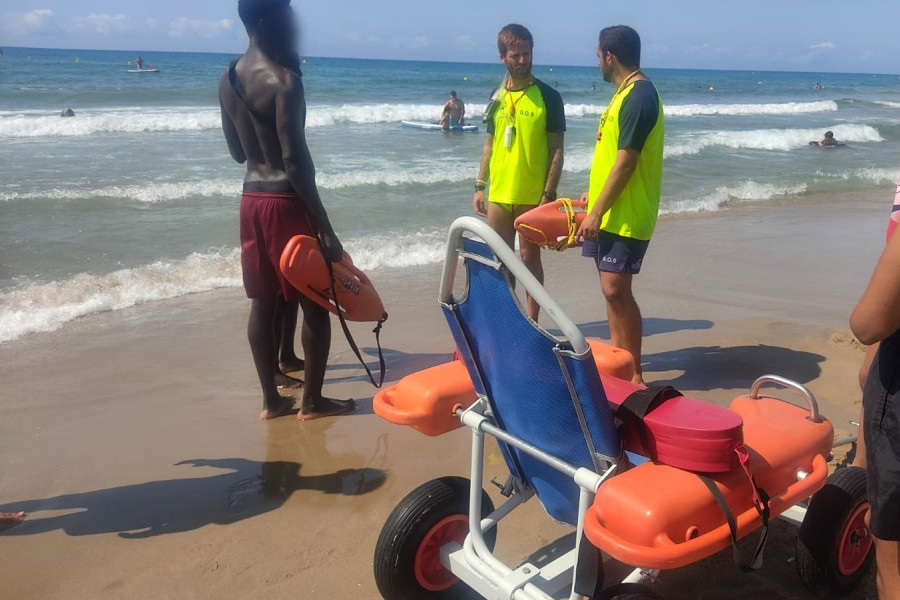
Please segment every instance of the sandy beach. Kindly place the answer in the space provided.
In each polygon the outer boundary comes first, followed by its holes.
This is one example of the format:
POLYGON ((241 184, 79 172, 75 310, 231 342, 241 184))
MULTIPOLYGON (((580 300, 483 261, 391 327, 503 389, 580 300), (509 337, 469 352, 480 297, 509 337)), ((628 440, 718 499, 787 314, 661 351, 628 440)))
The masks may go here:
MULTIPOLYGON (((244 332, 249 305, 240 288, 230 288, 79 319, 58 330, 0 344, 0 511, 28 511, 28 521, 0 536, 0 597, 5 599, 282 598, 378 599, 372 575, 372 552, 382 524, 394 505, 418 484, 439 475, 467 475, 468 437, 462 430, 436 439, 382 421, 370 410, 373 393, 336 326, 326 392, 339 397, 356 397, 359 409, 350 416, 301 424, 291 418, 259 423, 259 392, 244 332)), ((645 317, 644 370, 649 382, 670 384, 697 398, 722 403, 745 391, 757 376, 775 372, 808 385, 839 432, 847 432, 860 407, 856 373, 864 352, 848 332, 847 317, 868 279, 883 242, 891 189, 879 193, 789 198, 766 207, 663 219, 635 289, 645 317)), ((454 347, 436 302, 439 265, 371 273, 391 315, 383 334, 389 381, 448 359, 454 347)), ((670 598, 809 598, 791 564, 796 529, 780 520, 774 527, 763 570, 742 576, 726 551, 702 563, 664 574, 658 590, 670 598)), ((545 255, 548 289, 590 336, 607 337, 608 331, 594 266, 574 252, 545 255)), ((498 552, 511 561, 521 560, 569 532, 551 522, 535 500, 500 529, 498 552)), ((488 476, 502 479, 506 471, 496 450, 488 459, 488 476)), ((370 351, 373 339, 365 327, 355 326, 358 343, 370 351)), ((850 598, 875 598, 870 581, 850 598)), ((611 563, 609 577, 622 570, 611 563)))

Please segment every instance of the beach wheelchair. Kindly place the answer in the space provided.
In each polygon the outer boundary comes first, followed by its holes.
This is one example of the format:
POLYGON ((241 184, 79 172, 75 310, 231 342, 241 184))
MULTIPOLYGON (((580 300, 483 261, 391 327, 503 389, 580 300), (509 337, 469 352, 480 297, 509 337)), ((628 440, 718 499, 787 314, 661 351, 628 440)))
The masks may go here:
POLYGON ((865 527, 865 472, 849 467, 828 475, 835 440, 832 425, 820 415, 815 398, 804 386, 776 376, 763 376, 727 408, 687 398, 670 388, 644 389, 629 383, 634 363, 623 366, 621 352, 593 341, 589 343, 503 240, 482 221, 463 217, 451 225, 439 299, 462 360, 412 375, 377 395, 372 404, 378 416, 435 436, 466 426, 472 433, 471 480, 446 476, 425 483, 403 499, 387 519, 376 545, 373 575, 385 600, 440 599, 471 597, 524 600, 571 598, 659 598, 650 586, 662 570, 683 567, 732 546, 738 567, 747 571, 760 567, 769 520, 779 516, 799 524, 797 569, 808 588, 840 592, 853 588, 866 572, 873 557, 872 540, 865 527), (499 522, 535 495, 551 518, 575 528, 574 543, 550 560, 508 566, 492 554, 499 522), (511 474, 500 490, 506 501, 496 509, 483 487, 486 434, 495 438, 511 474), (557 328, 552 333, 526 317, 514 287, 526 289, 557 328), (609 585, 604 576, 603 554, 635 568, 623 581, 609 585), (803 407, 760 393, 764 385, 775 385, 805 400, 803 407), (742 557, 735 542, 760 529, 760 541, 751 559, 742 557), (456 277, 460 260, 466 277, 456 277), (464 290, 453 291, 464 278, 464 290))

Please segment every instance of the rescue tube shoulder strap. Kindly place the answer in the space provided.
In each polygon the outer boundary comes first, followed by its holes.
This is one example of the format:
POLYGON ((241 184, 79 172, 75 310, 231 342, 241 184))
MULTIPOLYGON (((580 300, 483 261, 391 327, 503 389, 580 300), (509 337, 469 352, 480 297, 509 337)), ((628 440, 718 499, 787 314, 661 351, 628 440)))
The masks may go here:
POLYGON ((318 234, 316 238, 328 269, 331 282, 331 291, 337 314, 343 333, 356 357, 365 370, 370 381, 375 388, 381 388, 385 379, 386 365, 380 341, 380 332, 389 315, 385 312, 373 330, 375 336, 380 368, 379 380, 376 382, 372 372, 363 357, 350 331, 342 310, 336 288, 336 279, 333 264, 318 234))

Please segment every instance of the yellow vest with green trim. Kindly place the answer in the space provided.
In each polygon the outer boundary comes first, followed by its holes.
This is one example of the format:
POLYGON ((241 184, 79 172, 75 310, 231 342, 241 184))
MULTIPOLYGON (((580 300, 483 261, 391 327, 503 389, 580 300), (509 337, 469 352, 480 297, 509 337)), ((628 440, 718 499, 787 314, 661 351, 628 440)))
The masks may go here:
POLYGON ((510 205, 539 205, 544 191, 550 166, 550 161, 547 132, 547 108, 538 84, 534 84, 523 91, 502 90, 499 99, 499 105, 493 117, 494 125, 493 149, 490 164, 490 186, 488 200, 495 203, 510 205), (508 124, 515 127, 511 148, 505 146, 505 134, 508 124))
MULTIPOLYGON (((661 102, 657 121, 646 141, 640 155, 636 168, 623 192, 603 218, 599 230, 625 237, 645 241, 651 239, 657 222, 662 181, 664 135, 664 115, 661 102)), ((588 210, 592 209, 603 189, 616 160, 619 149, 620 123, 619 114, 623 103, 635 86, 633 82, 615 98, 608 109, 606 120, 602 124, 601 137, 596 143, 590 178, 588 210)))

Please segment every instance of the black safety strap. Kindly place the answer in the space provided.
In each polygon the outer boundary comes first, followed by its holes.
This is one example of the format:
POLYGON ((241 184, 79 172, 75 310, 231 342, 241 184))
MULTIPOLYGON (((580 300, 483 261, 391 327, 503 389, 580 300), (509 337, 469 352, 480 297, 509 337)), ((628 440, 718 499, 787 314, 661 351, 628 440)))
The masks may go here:
POLYGON ((663 597, 647 586, 641 584, 631 583, 622 583, 612 586, 601 593, 593 597, 592 600, 609 600, 621 595, 633 595, 645 598, 652 598, 662 600, 663 597))
POLYGON ((336 288, 336 280, 333 263, 320 238, 317 234, 316 238, 328 269, 331 283, 332 298, 335 304, 336 312, 344 334, 353 352, 365 370, 373 386, 380 388, 383 384, 386 372, 386 365, 380 341, 380 333, 384 323, 388 317, 386 312, 378 322, 374 330, 380 366, 380 376, 377 383, 369 367, 366 363, 350 331, 340 305, 336 288))
POLYGON ((615 413, 615 417, 626 423, 635 418, 642 421, 652 405, 658 401, 661 402, 683 395, 670 385, 664 387, 651 387, 637 391, 628 396, 619 407, 615 413))
MULTIPOLYGON (((629 426, 635 421, 642 421, 652 406, 683 395, 671 386, 658 386, 639 390, 629 395, 622 403, 616 411, 614 416, 621 422, 620 429, 620 437, 624 444, 624 436, 629 426)), ((636 429, 645 451, 649 453, 651 449, 646 434, 645 428, 636 423, 636 429)), ((622 453, 624 457, 624 448, 622 453)))
POLYGON ((230 62, 228 74, 230 83, 236 95, 251 115, 262 123, 274 128, 276 125, 274 118, 269 115, 264 114, 259 111, 250 103, 246 97, 246 91, 236 72, 236 65, 238 60, 230 62))
POLYGON ((761 535, 751 561, 746 560, 737 546, 737 525, 735 517, 727 501, 721 491, 713 480, 707 476, 697 475, 709 490, 725 515, 729 528, 735 563, 743 573, 750 573, 761 568, 763 561, 763 555, 769 532, 769 516, 768 495, 760 488, 756 488, 754 495, 759 495, 760 501, 754 500, 754 505, 758 512, 762 525, 761 535))
POLYGON ((601 553, 598 548, 589 541, 582 532, 578 550, 578 554, 575 568, 573 589, 576 594, 590 598, 596 597, 602 589, 605 577, 601 553))

